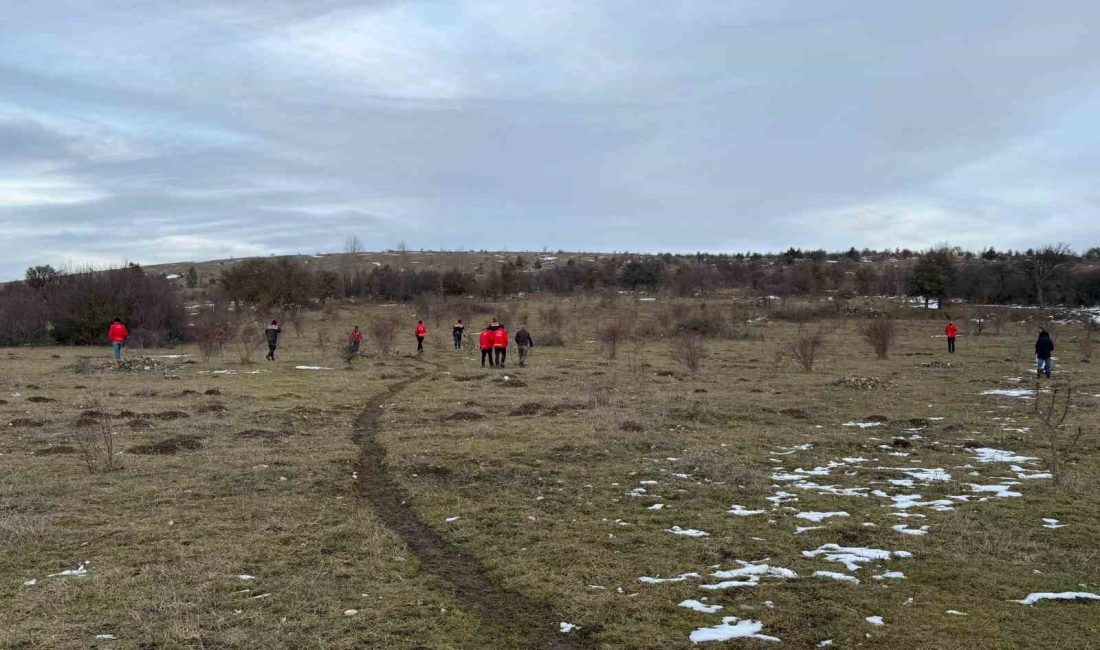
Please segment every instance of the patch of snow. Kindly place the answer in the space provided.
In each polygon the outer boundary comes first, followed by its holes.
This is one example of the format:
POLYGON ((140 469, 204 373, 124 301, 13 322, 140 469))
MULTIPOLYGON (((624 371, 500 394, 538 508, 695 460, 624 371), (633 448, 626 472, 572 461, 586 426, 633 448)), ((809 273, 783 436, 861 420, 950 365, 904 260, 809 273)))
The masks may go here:
POLYGON ((1042 527, 1050 529, 1056 529, 1068 526, 1066 524, 1062 524, 1059 520, 1050 518, 1043 518, 1042 521, 1044 522, 1042 527))
POLYGON ((454 516, 445 519, 445 523, 452 523, 459 520, 461 518, 458 516, 454 516))
POLYGON ((928 533, 929 525, 922 526, 918 529, 914 528, 910 528, 904 524, 900 524, 890 527, 896 532, 909 535, 918 536, 927 535, 928 533))
POLYGON ((580 628, 581 626, 566 622, 560 622, 559 629, 561 633, 565 634, 573 632, 575 630, 580 628))
POLYGON ((666 504, 659 503, 651 505, 646 509, 651 510, 660 510, 664 508, 666 504))
POLYGON ((95 636, 95 640, 117 640, 116 636, 109 634, 99 634, 95 636))
POLYGON ((1022 493, 1011 490, 1009 485, 998 484, 990 485, 986 485, 968 484, 971 490, 978 493, 990 493, 999 498, 1004 498, 1021 497, 1022 493))
POLYGON ((1034 391, 1030 389, 990 389, 980 392, 981 395, 991 395, 1020 398, 1028 398, 1034 395, 1034 391))
POLYGON ((87 572, 85 563, 81 563, 78 568, 66 570, 59 573, 50 574, 46 577, 67 577, 71 576, 76 577, 83 577, 87 576, 87 572))
POLYGON ((946 614, 950 615, 959 616, 968 616, 968 614, 960 611, 954 610, 946 610, 946 614))
POLYGON ((1100 595, 1086 592, 1061 592, 1057 593, 1043 592, 1030 593, 1025 599, 1013 601, 1026 605, 1031 605, 1044 600, 1093 600, 1100 601, 1100 595))
POLYGON ((255 576, 250 575, 246 574, 241 574, 236 577, 241 581, 251 581, 255 579, 255 576))
POLYGON ((1011 451, 989 448, 978 448, 970 450, 976 457, 976 461, 982 463, 998 462, 1015 463, 1026 462, 1038 460, 1037 458, 1017 455, 1011 451))
POLYGON ((814 445, 811 443, 804 443, 806 444, 797 445, 787 448, 779 448, 785 451, 777 451, 771 452, 775 455, 788 455, 793 454, 799 451, 805 451, 811 449, 814 445))
POLYGON ((37 579, 35 578, 31 578, 26 580, 22 583, 22 586, 29 587, 29 586, 33 586, 37 584, 37 579))
POLYGON ((864 619, 868 623, 875 626, 884 626, 885 624, 882 616, 869 616, 864 619))
POLYGON ((725 641, 736 638, 747 638, 775 642, 779 642, 780 638, 760 634, 764 625, 758 620, 742 620, 732 616, 723 618, 721 624, 707 628, 699 628, 690 633, 689 639, 696 644, 711 641, 725 641))
POLYGON ((765 510, 749 510, 740 505, 731 505, 731 509, 727 511, 727 514, 738 516, 751 516, 765 513, 765 510))
POLYGON ((800 527, 796 526, 795 533, 793 533, 797 535, 806 532, 814 530, 822 530, 827 528, 824 526, 820 526, 800 527))
POLYGON ((856 584, 860 584, 860 580, 853 576, 846 574, 837 572, 825 571, 815 571, 812 575, 815 577, 819 577, 856 584))
POLYGON ((295 366, 295 369, 302 370, 318 371, 319 370, 332 370, 332 368, 317 366, 297 365, 299 366, 295 366))
POLYGON ((906 579, 905 573, 898 571, 886 571, 881 574, 873 576, 873 579, 877 580, 898 579, 906 579))
POLYGON ((849 513, 842 511, 837 511, 833 512, 801 512, 795 515, 798 518, 818 523, 826 519, 834 517, 848 517, 849 513))
POLYGON ((817 550, 810 551, 803 551, 802 556, 809 558, 813 558, 823 554, 825 560, 844 564, 849 571, 857 571, 860 564, 889 560, 893 558, 904 558, 911 557, 911 554, 905 551, 891 551, 861 547, 842 547, 837 544, 831 543, 820 546, 817 550))
POLYGON ((679 526, 675 526, 665 531, 673 534, 691 537, 704 537, 709 536, 709 533, 701 530, 693 529, 684 529, 679 526))
POLYGON ((682 582, 690 578, 701 578, 700 574, 692 572, 693 573, 685 573, 675 577, 664 578, 644 576, 639 578, 638 581, 646 584, 652 584, 673 583, 682 582))
POLYGON ((693 599, 688 599, 679 603, 678 606, 690 609, 694 611, 709 614, 717 612, 723 609, 723 606, 719 605, 708 605, 693 599))
POLYGON ((882 426, 882 422, 873 421, 869 422, 853 421, 848 422, 841 425, 847 427, 857 427, 862 429, 871 428, 882 426))

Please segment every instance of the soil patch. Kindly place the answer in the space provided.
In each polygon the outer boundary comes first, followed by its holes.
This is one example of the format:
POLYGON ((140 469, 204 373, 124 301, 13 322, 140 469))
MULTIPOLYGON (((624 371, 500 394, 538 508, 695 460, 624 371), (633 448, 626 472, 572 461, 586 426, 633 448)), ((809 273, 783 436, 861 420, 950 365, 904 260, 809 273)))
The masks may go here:
POLYGON ((9 424, 9 426, 14 427, 37 428, 45 426, 48 422, 40 420, 36 420, 29 418, 15 418, 9 424))
POLYGON ((510 416, 528 416, 537 415, 542 408, 542 404, 535 402, 528 402, 518 407, 509 413, 510 416))
POLYGON ((268 441, 275 441, 281 438, 291 435, 288 431, 277 431, 258 429, 248 429, 237 432, 236 436, 240 438, 251 439, 260 439, 268 441))
POLYGON ((212 413, 219 413, 226 412, 228 409, 224 405, 220 404, 211 404, 200 407, 198 410, 199 413, 207 414, 212 413))
POLYGON ((182 451, 193 451, 201 449, 204 446, 201 438, 190 436, 175 436, 156 443, 145 445, 134 446, 127 450, 130 453, 148 455, 174 455, 182 451))
POLYGON ((163 411, 152 416, 159 420, 167 421, 187 418, 191 417, 188 413, 180 411, 163 411))
POLYGON ((409 500, 397 479, 386 471, 385 450, 376 438, 383 405, 411 384, 428 376, 422 375, 400 382, 369 400, 355 422, 354 436, 361 448, 361 455, 356 466, 361 494, 370 501, 379 519, 398 535, 426 568, 455 587, 457 599, 477 610, 488 623, 519 634, 522 647, 560 649, 595 648, 594 638, 582 628, 581 633, 567 637, 558 630, 559 622, 567 619, 555 614, 551 606, 505 588, 493 581, 478 559, 459 548, 426 523, 420 520, 407 504, 409 500))
POLYGON ((877 377, 870 377, 848 376, 840 379, 832 383, 832 385, 852 389, 863 390, 886 389, 893 387, 893 383, 877 377))
POLYGON ((51 403, 56 401, 55 399, 43 396, 32 396, 27 398, 27 401, 33 403, 51 403))
POLYGON ((486 417, 483 414, 465 411, 454 412, 452 415, 445 417, 444 421, 458 422, 482 420, 486 417))
POLYGON ((33 455, 38 456, 46 456, 64 454, 72 454, 76 453, 76 449, 67 445, 57 445, 33 451, 33 455))

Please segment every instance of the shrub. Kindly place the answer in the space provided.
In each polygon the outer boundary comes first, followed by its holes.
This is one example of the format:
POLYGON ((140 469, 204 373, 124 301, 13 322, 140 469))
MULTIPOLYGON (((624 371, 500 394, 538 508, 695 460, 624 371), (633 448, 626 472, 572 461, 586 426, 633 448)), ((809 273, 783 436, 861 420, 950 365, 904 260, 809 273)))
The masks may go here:
POLYGON ((353 342, 350 340, 345 339, 342 343, 340 343, 337 350, 339 358, 344 362, 346 366, 350 367, 354 359, 358 356, 358 352, 353 342))
POLYGON ((819 328, 809 331, 800 327, 797 337, 790 343, 788 347, 791 354, 806 373, 811 373, 818 354, 824 345, 826 338, 824 332, 819 328))
POLYGON ((598 337, 606 356, 609 360, 613 360, 616 356, 618 345, 627 335, 630 327, 623 321, 617 319, 608 322, 599 330, 598 337))
POLYGON ((896 324, 891 318, 884 318, 883 319, 873 320, 864 325, 860 328, 860 332, 863 337, 870 345, 879 359, 886 359, 888 355, 896 335, 896 324))
MULTIPOLYGON (((107 417, 97 417, 77 432, 77 445, 82 459, 90 474, 113 471, 120 468, 115 450, 116 438, 111 426, 110 421, 107 417)), ((100 403, 95 401, 93 410, 100 411, 100 403)))
POLYGON ((670 354, 672 358, 683 365, 693 375, 699 373, 705 353, 702 336, 696 333, 683 332, 670 342, 670 354))

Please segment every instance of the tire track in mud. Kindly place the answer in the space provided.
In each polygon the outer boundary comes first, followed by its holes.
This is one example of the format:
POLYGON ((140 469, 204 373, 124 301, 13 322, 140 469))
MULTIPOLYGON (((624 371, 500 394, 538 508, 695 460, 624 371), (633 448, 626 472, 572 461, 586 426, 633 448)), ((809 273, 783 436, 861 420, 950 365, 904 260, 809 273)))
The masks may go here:
POLYGON ((425 522, 419 519, 407 503, 407 497, 398 482, 385 468, 386 451, 376 438, 385 404, 410 386, 430 376, 427 371, 396 383, 369 400, 354 424, 354 438, 362 450, 356 465, 361 495, 369 500, 378 518, 389 528, 396 533, 427 569, 451 585, 461 606, 475 609, 485 622, 514 634, 520 639, 521 647, 557 650, 580 650, 595 647, 593 636, 582 627, 579 631, 565 636, 558 628, 559 622, 567 620, 556 615, 551 606, 499 585, 493 580, 477 558, 460 549, 425 522))

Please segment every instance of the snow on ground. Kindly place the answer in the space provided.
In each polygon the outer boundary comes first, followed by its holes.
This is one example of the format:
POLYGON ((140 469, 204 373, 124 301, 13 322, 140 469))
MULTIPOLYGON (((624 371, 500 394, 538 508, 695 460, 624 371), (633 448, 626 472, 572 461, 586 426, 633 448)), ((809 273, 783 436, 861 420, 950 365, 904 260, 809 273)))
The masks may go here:
POLYGON ((727 511, 728 514, 738 516, 748 516, 762 514, 766 512, 766 510, 749 510, 740 505, 731 505, 731 509, 727 511))
POLYGON ((831 579, 839 581, 848 582, 854 584, 860 584, 860 580, 854 576, 838 572, 824 571, 815 571, 812 575, 815 577, 819 577, 831 579))
POLYGON ((48 575, 47 577, 83 577, 87 576, 86 563, 82 563, 75 569, 70 569, 57 573, 48 575))
POLYGON ((1089 600, 1100 601, 1100 595, 1094 593, 1082 592, 1061 592, 1057 593, 1043 592, 1030 593, 1025 599, 1013 601, 1029 606, 1044 600, 1089 600))
POLYGON ((710 535, 707 532, 695 529, 684 529, 675 525, 665 531, 673 534, 691 537, 705 537, 710 535))
POLYGON ((970 451, 975 455, 975 460, 980 463, 990 463, 994 462, 1013 463, 1029 462, 1038 460, 1038 458, 1018 455, 1010 451, 991 448, 975 448, 970 451))
POLYGON ((580 626, 571 623, 565 622, 561 622, 559 627, 560 633, 569 633, 579 628, 580 626))
POLYGON ((1029 398, 1034 395, 1034 391, 1030 389, 988 389, 981 392, 980 395, 992 395, 1008 397, 1023 398, 1029 398))
POLYGON ((797 518, 804 519, 815 523, 819 523, 826 519, 834 517, 848 517, 849 513, 842 511, 837 511, 833 512, 800 512, 794 516, 797 518))
POLYGON ((1059 520, 1051 518, 1043 518, 1042 521, 1044 522, 1042 527, 1050 529, 1056 529, 1068 526, 1066 524, 1062 524, 1059 520))
POLYGON ((637 579, 641 582, 647 584, 657 584, 682 582, 690 578, 699 578, 701 577, 699 573, 692 572, 690 573, 685 573, 678 576, 666 578, 644 576, 637 579))
POLYGON ((714 613, 723 609, 723 605, 709 605, 693 599, 688 599, 679 603, 678 606, 686 608, 703 613, 714 613))
POLYGON ((747 638, 775 642, 779 642, 780 638, 759 634, 763 629, 763 624, 756 620, 743 620, 731 616, 722 618, 722 623, 712 627, 695 629, 690 635, 690 640, 696 644, 711 641, 725 641, 737 638, 747 638))
POLYGON ((295 369, 300 370, 308 370, 312 371, 325 370, 332 370, 332 368, 317 366, 298 365, 300 366, 295 366, 295 369))
POLYGON ((864 619, 868 623, 875 626, 884 626, 885 624, 882 616, 869 616, 864 619))
POLYGON ((857 571, 860 564, 883 561, 898 558, 909 558, 913 555, 906 551, 891 551, 861 547, 842 547, 834 543, 821 545, 818 549, 811 551, 803 551, 802 556, 812 558, 822 555, 826 561, 844 564, 849 571, 857 571))
POLYGON ((850 427, 857 427, 862 429, 878 427, 883 425, 883 422, 873 421, 866 422, 856 421, 850 421, 841 425, 841 426, 850 427))
POLYGON ((926 525, 919 528, 920 529, 910 528, 904 524, 899 524, 891 527, 894 531, 899 533, 916 536, 920 536, 928 534, 928 530, 930 527, 926 525))

